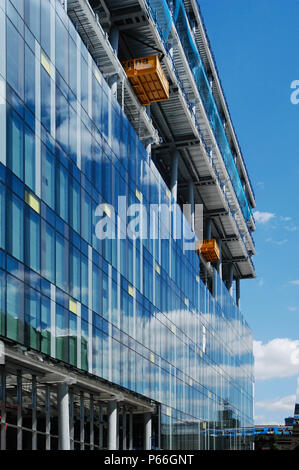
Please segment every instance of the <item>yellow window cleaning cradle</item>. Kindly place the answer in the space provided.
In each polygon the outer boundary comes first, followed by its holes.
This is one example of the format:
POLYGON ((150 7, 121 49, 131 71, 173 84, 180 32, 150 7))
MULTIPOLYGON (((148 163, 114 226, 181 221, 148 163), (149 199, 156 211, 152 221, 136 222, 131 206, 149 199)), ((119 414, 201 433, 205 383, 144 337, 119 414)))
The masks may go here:
POLYGON ((198 251, 203 255, 207 262, 212 262, 219 261, 220 259, 220 250, 218 245, 215 239, 210 239, 208 240, 203 240, 201 244, 198 242, 196 249, 196 251, 198 251))
POLYGON ((123 67, 139 100, 144 107, 154 102, 165 101, 169 99, 169 83, 163 70, 160 62, 158 56, 155 55, 129 60, 122 62, 123 67))

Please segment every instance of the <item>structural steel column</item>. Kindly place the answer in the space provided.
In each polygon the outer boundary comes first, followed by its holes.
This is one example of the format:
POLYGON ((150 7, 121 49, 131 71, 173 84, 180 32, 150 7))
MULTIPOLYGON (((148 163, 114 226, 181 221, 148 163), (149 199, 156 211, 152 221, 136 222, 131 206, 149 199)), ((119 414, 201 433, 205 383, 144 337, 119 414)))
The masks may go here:
POLYGON ((144 418, 144 449, 147 450, 151 450, 152 448, 152 413, 145 413, 144 418))
POLYGON ((171 176, 171 192, 175 202, 177 202, 177 198, 178 180, 178 168, 179 154, 177 150, 175 150, 172 155, 172 159, 171 176))
POLYGON ((118 436, 117 427, 117 423, 118 411, 117 402, 118 401, 114 400, 108 403, 108 411, 107 409, 108 415, 108 450, 118 450, 117 441, 117 434, 118 436))
POLYGON ((212 221, 209 217, 206 221, 205 234, 206 234, 205 237, 207 239, 211 239, 212 235, 212 221))
POLYGON ((239 309, 240 309, 240 278, 237 278, 236 281, 236 304, 239 309))
POLYGON ((70 450, 70 440, 69 417, 69 388, 67 383, 61 383, 57 385, 57 401, 58 415, 59 437, 59 450, 70 450))
POLYGON ((195 212, 194 193, 194 185, 192 181, 189 181, 188 186, 188 201, 191 207, 191 218, 190 222, 191 228, 194 232, 195 228, 195 212))

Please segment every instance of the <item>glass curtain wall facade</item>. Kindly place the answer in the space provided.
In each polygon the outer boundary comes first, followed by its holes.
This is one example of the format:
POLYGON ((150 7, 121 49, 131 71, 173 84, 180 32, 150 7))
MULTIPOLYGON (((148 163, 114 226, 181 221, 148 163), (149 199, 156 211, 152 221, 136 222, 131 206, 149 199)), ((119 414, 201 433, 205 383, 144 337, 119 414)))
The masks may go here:
POLYGON ((174 239, 172 232, 159 220, 157 240, 143 239, 98 239, 95 230, 98 219, 95 208, 101 203, 111 204, 116 208, 115 233, 121 229, 123 213, 117 213, 118 196, 127 196, 129 204, 172 203, 170 192, 86 48, 59 2, 54 0, 0 0, 0 208, 1 216, 0 239, 0 335, 11 340, 157 401, 161 403, 162 447, 167 449, 214 449, 224 447, 240 448, 243 444, 237 433, 225 441, 224 428, 252 426, 252 386, 253 378, 252 333, 215 270, 215 296, 211 295, 199 276, 199 260, 195 252, 183 250, 183 241, 174 239))

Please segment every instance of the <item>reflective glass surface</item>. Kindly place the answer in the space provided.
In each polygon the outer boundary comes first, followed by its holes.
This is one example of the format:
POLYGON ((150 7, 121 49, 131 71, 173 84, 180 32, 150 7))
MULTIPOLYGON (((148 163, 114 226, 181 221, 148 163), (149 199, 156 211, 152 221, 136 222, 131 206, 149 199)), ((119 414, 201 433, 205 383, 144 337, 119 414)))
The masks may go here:
POLYGON ((162 447, 176 449, 242 447, 238 433, 222 440, 224 429, 252 425, 253 360, 251 331, 218 275, 214 273, 215 297, 199 277, 199 259, 194 252, 183 250, 182 240, 174 240, 172 231, 158 217, 158 234, 167 232, 167 238, 149 239, 99 239, 95 232, 98 220, 96 209, 101 202, 112 204, 116 209, 116 217, 112 224, 116 232, 122 230, 122 212, 118 210, 118 196, 127 196, 130 204, 142 202, 148 208, 150 203, 172 204, 169 190, 91 57, 59 2, 44 0, 0 1, 0 35, 8 46, 0 49, 0 211, 0 334, 33 349, 160 402, 162 415, 162 447))

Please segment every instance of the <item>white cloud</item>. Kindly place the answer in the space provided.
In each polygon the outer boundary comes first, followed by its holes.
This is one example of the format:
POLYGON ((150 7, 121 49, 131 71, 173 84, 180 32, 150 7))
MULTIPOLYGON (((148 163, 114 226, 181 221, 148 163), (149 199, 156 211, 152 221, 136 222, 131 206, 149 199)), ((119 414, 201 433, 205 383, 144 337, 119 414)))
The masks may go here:
POLYGON ((286 338, 276 338, 264 344, 260 341, 254 341, 255 374, 256 380, 263 380, 276 378, 289 377, 296 375, 299 375, 299 340, 293 340, 286 338))
POLYGON ((288 309, 289 311, 293 312, 297 311, 297 307, 293 306, 289 306, 288 309))
POLYGON ((261 278, 258 283, 258 284, 261 288, 264 284, 264 278, 261 278))
POLYGON ((286 217, 282 216, 279 218, 283 221, 287 221, 285 222, 290 221, 293 219, 290 217, 286 217))
POLYGON ((288 239, 280 240, 273 240, 272 238, 268 238, 267 237, 266 242, 271 243, 275 245, 280 246, 286 244, 288 241, 288 239))
POLYGON ((254 213, 254 217, 256 222, 262 224, 264 224, 268 222, 273 218, 275 217, 275 215, 274 213, 266 212, 255 211, 254 213))
POLYGON ((290 281, 290 284, 294 285, 299 286, 299 280, 293 280, 295 281, 290 281))
MULTIPOLYGON (((293 414, 296 399, 296 395, 289 395, 284 397, 278 398, 255 402, 255 408, 257 409, 261 409, 273 412, 281 411, 285 413, 285 415, 292 414, 293 414)), ((255 421, 258 417, 259 416, 255 416, 255 421)))

